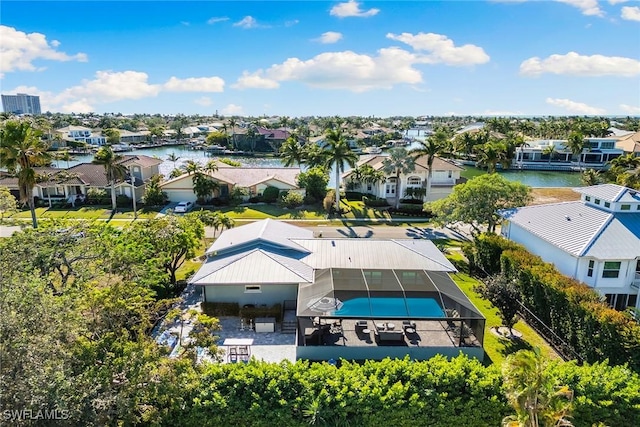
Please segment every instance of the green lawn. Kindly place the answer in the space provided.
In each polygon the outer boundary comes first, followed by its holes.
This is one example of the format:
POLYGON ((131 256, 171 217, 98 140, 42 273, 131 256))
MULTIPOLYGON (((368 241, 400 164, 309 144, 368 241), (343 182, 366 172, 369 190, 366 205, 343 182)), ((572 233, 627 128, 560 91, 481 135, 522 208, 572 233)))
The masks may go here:
MULTIPOLYGON (((43 219, 63 218, 68 219, 84 219, 88 220, 103 219, 105 220, 110 219, 134 220, 133 208, 118 208, 116 214, 112 215, 110 207, 100 206, 85 206, 74 208, 36 208, 36 218, 43 219)), ((142 208, 137 211, 138 218, 143 219, 155 218, 159 210, 142 208)), ((29 210, 23 210, 11 216, 12 219, 31 219, 31 214, 29 210)))
POLYGON ((326 213, 316 210, 294 209, 288 209, 282 208, 276 205, 266 204, 256 204, 258 205, 247 206, 229 207, 215 208, 214 210, 219 211, 234 219, 258 219, 272 218, 284 220, 291 219, 296 219, 319 220, 326 219, 326 213))
MULTIPOLYGON (((548 358, 560 360, 560 356, 557 355, 551 346, 528 325, 522 321, 518 321, 514 328, 523 334, 522 339, 513 341, 500 338, 489 330, 491 327, 501 325, 501 321, 498 315, 498 310, 492 307, 490 303, 476 292, 474 291, 474 287, 480 283, 478 280, 462 272, 451 275, 455 282, 472 302, 486 318, 485 332, 484 336, 485 362, 487 364, 493 363, 500 364, 504 361, 506 356, 521 349, 526 348, 539 347, 544 355, 548 358)), ((453 252, 446 256, 453 262, 458 262, 463 261, 462 255, 457 252, 453 252)))

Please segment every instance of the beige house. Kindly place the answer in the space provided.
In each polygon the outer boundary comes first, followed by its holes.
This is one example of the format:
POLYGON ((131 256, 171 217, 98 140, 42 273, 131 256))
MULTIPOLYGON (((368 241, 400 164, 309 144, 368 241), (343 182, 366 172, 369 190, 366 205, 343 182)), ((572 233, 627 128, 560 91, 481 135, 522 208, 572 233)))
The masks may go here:
MULTIPOLYGON (((66 169, 52 168, 39 168, 36 172, 42 178, 47 177, 48 179, 36 184, 34 188, 34 196, 42 200, 59 201, 63 200, 74 201, 77 196, 86 196, 89 189, 98 188, 110 191, 110 186, 103 166, 90 163, 82 163, 66 169)), ((147 182, 153 176, 159 174, 158 167, 163 161, 152 157, 141 155, 124 155, 121 164, 127 168, 130 176, 134 178, 133 185, 130 179, 125 182, 115 183, 116 195, 125 195, 131 198, 135 190, 136 200, 140 200, 144 194, 147 182)), ((18 180, 14 177, 7 176, 0 179, 0 186, 6 186, 17 198, 18 192, 18 180)))
MULTIPOLYGON (((425 155, 415 160, 415 169, 409 173, 400 175, 400 193, 396 196, 396 177, 392 174, 387 175, 386 179, 379 183, 361 183, 353 182, 352 190, 375 195, 381 198, 386 198, 390 204, 395 202, 396 197, 405 198, 408 189, 417 188, 427 189, 428 169, 425 155)), ((436 157, 434 160, 429 193, 423 197, 423 201, 431 201, 443 198, 450 194, 454 186, 461 182, 461 174, 462 168, 446 160, 436 157)), ((360 160, 357 165, 361 166, 367 164, 377 171, 383 171, 383 163, 387 156, 377 155, 360 160)), ((353 169, 343 174, 343 182, 348 183, 352 179, 353 169)))
MULTIPOLYGON (((264 168, 236 167, 220 164, 217 171, 206 174, 219 184, 216 196, 224 198, 228 197, 234 187, 246 188, 251 196, 261 195, 267 187, 275 187, 283 191, 293 191, 304 194, 304 190, 297 185, 297 177, 300 172, 300 168, 264 168)), ((197 197, 193 189, 193 175, 184 174, 161 184, 161 188, 172 202, 185 201, 196 201, 197 197)))
POLYGON ((633 153, 636 157, 640 157, 640 131, 623 137, 619 139, 616 143, 616 148, 621 149, 625 152, 625 154, 633 153))

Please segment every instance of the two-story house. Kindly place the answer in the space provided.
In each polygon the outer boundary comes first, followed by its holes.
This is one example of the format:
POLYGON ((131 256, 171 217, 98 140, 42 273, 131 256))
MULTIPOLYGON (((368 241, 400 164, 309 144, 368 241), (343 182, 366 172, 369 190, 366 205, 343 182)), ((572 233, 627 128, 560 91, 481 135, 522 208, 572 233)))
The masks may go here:
POLYGON ((622 155, 624 151, 616 146, 617 138, 585 138, 585 147, 579 155, 574 154, 568 147, 567 140, 538 140, 529 142, 518 149, 512 163, 512 167, 521 169, 554 170, 573 170, 586 168, 603 169, 608 161, 612 160, 622 155))
POLYGON ((504 237, 521 244, 544 260, 554 264, 561 273, 583 282, 601 293, 612 307, 622 310, 628 307, 639 307, 638 292, 640 285, 640 191, 612 184, 604 184, 574 189, 581 194, 581 201, 547 204, 504 210, 499 213, 504 219, 501 232, 504 237))
MULTIPOLYGON (((446 160, 436 157, 433 161, 430 191, 427 191, 427 182, 429 169, 426 160, 426 155, 416 159, 414 170, 406 174, 400 174, 400 181, 399 194, 396 194, 396 183, 397 177, 393 174, 387 174, 384 180, 376 183, 368 182, 358 182, 354 180, 353 169, 343 174, 343 180, 352 190, 370 194, 385 199, 391 204, 395 203, 396 198, 410 198, 413 189, 423 189, 424 196, 418 197, 425 201, 431 201, 443 198, 450 194, 454 186, 462 182, 460 175, 462 168, 446 160)), ((384 160, 388 157, 383 154, 364 158, 357 163, 358 167, 367 164, 377 171, 384 171, 384 160)))

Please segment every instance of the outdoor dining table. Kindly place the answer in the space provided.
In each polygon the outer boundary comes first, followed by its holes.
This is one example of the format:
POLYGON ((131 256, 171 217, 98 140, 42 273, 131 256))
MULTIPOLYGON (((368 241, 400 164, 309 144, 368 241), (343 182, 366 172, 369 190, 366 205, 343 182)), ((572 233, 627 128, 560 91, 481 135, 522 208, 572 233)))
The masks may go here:
POLYGON ((249 360, 251 353, 251 345, 253 344, 254 340, 250 338, 228 338, 224 340, 223 344, 227 349, 226 353, 228 361, 235 361, 239 358, 243 360, 249 360))

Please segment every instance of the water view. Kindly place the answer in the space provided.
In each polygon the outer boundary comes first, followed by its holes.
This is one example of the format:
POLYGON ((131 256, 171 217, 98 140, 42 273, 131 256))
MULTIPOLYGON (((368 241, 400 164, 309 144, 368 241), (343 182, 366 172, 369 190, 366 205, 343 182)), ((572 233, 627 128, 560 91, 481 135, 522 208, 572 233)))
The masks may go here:
MULTIPOLYGON (((167 146, 136 150, 123 154, 137 154, 155 157, 164 160, 159 169, 163 175, 168 176, 174 167, 178 167, 188 160, 195 160, 203 163, 210 159, 219 157, 210 155, 203 151, 190 149, 186 146, 167 146), (175 163, 166 159, 173 153, 180 158, 175 163)), ((518 181, 533 187, 571 187, 580 186, 580 174, 576 173, 552 171, 520 171, 511 170, 498 172, 510 181, 518 181)), ((281 160, 275 157, 262 158, 258 157, 231 157, 245 166, 268 167, 283 167, 281 160)), ((55 162, 58 167, 66 167, 85 162, 92 162, 93 154, 86 155, 77 155, 68 162, 61 160, 55 162)), ((482 170, 471 166, 465 166, 465 171, 461 173, 463 177, 470 178, 486 173, 482 170)), ((335 188, 335 173, 330 173, 329 187, 335 188)))

